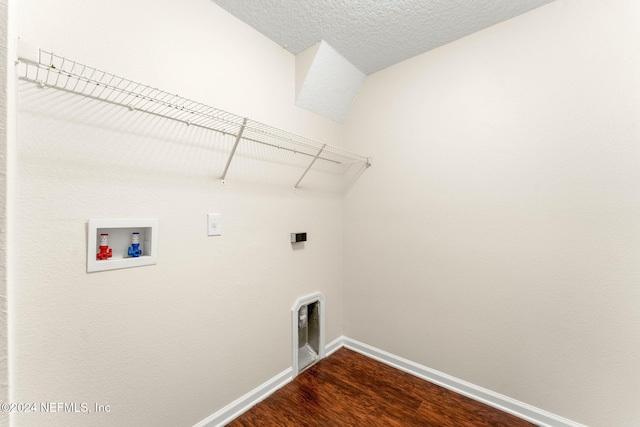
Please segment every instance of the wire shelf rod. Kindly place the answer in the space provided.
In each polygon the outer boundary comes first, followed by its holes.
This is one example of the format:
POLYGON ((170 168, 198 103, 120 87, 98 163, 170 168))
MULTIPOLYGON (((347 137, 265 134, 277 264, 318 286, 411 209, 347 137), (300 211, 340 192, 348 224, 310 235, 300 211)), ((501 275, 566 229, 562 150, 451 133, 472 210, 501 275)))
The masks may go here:
MULTIPOLYGON (((305 156, 311 157, 315 157, 315 154, 307 153, 289 148, 284 147, 249 138, 243 134, 242 139, 258 143, 282 150, 305 156)), ((329 157, 318 156, 318 159, 340 165, 344 164, 346 163, 337 160, 328 158, 329 157)), ((353 161, 359 163, 359 161, 353 161)))

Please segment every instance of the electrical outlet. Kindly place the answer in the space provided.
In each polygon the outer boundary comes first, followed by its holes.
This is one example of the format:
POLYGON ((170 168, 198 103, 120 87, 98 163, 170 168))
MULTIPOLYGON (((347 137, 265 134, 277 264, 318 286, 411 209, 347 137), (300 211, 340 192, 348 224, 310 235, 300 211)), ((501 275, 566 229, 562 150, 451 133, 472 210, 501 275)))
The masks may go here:
POLYGON ((222 233, 221 214, 211 213, 207 215, 208 236, 221 236, 222 233))

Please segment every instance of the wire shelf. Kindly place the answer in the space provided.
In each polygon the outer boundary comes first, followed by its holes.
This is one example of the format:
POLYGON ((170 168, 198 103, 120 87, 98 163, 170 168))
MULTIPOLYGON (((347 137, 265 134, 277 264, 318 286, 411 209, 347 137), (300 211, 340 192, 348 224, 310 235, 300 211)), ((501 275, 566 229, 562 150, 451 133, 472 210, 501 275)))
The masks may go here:
POLYGON ((286 131, 174 94, 80 63, 38 48, 37 58, 19 55, 18 77, 23 80, 32 82, 43 88, 50 87, 127 108, 132 111, 141 111, 146 113, 236 137, 234 145, 222 176, 224 180, 238 144, 242 140, 251 141, 309 157, 311 163, 295 185, 296 189, 306 174, 317 160, 342 165, 360 164, 368 168, 371 163, 370 158, 335 147, 286 131))

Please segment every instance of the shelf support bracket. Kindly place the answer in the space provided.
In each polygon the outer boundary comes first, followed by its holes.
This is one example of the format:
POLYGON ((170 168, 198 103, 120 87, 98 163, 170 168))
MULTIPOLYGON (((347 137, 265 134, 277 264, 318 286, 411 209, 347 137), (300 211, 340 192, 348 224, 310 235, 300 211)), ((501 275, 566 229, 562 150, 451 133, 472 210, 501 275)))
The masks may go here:
POLYGON ((306 169, 300 178, 297 182, 294 187, 294 189, 297 189, 300 183, 306 175, 315 162, 326 147, 326 144, 323 144, 322 146, 311 162, 306 169))
POLYGON ((231 162, 235 154, 238 145, 242 137, 242 135, 246 126, 247 120, 247 118, 244 118, 237 135, 232 149, 221 178, 224 184, 224 181, 229 168, 231 162))

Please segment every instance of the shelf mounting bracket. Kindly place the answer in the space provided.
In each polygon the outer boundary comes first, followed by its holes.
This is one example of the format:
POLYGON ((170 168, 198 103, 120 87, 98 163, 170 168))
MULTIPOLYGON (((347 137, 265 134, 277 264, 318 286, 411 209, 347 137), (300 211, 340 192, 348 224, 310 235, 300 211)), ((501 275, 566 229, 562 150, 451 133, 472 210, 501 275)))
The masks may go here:
POLYGON ((323 144, 319 151, 318 152, 312 160, 300 178, 297 182, 294 187, 294 189, 297 189, 300 183, 318 158, 325 148, 327 144, 323 144))
POLYGON ((242 135, 246 126, 247 120, 247 118, 245 117, 241 126, 240 127, 238 132, 232 149, 221 178, 223 182, 224 183, 230 164, 235 154, 238 145, 242 137, 242 135))

